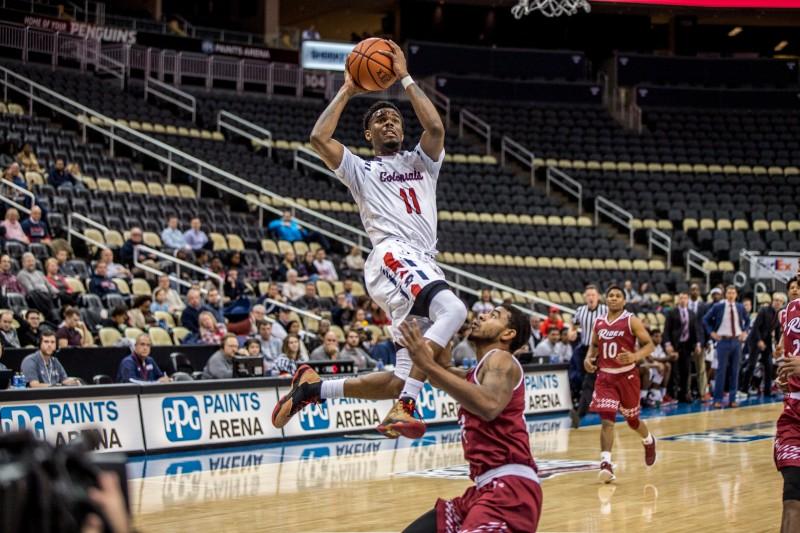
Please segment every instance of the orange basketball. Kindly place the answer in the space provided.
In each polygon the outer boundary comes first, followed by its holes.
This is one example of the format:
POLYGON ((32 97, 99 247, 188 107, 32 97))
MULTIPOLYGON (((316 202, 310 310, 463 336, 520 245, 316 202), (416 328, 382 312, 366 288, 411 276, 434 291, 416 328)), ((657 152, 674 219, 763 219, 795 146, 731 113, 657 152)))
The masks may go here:
POLYGON ((346 63, 346 68, 355 83, 358 87, 367 91, 380 91, 389 87, 396 81, 396 75, 392 67, 392 59, 378 52, 392 50, 388 42, 380 38, 369 38, 359 42, 348 56, 346 63))

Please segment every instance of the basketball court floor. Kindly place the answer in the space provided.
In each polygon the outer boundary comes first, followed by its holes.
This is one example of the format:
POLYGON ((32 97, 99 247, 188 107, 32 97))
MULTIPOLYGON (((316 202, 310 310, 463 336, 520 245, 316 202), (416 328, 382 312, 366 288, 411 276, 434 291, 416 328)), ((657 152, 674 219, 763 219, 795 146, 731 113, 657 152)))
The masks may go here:
MULTIPOLYGON (((273 445, 135 458, 129 464, 131 502, 137 527, 143 532, 169 531, 174 532, 397 532, 434 505, 436 498, 458 496, 468 484, 457 427, 429 430, 424 439, 393 441, 369 436, 293 442, 273 445)), ((570 430, 568 417, 536 418, 528 421, 532 445, 543 481, 544 505, 539 532, 693 532, 707 530, 750 533, 779 530, 782 482, 771 457, 775 422, 783 405, 778 402, 745 402, 743 408, 712 411, 700 406, 645 410, 644 417, 658 439, 659 460, 650 470, 644 466, 641 440, 623 423, 618 423, 613 459, 618 480, 612 485, 599 484, 596 477, 599 454, 599 428, 597 418, 588 418, 580 430, 570 430)))

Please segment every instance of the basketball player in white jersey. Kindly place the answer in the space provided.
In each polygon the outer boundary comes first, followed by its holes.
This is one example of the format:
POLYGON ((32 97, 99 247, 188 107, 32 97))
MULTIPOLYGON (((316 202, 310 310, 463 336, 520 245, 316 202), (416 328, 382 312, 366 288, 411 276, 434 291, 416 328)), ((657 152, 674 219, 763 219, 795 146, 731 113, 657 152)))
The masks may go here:
MULTIPOLYGON (((410 316, 429 319, 425 337, 436 355, 440 355, 466 319, 467 311, 463 303, 450 289, 435 261, 437 237, 436 183, 444 157, 445 128, 433 104, 408 74, 405 57, 400 47, 390 41, 393 52, 386 52, 424 130, 418 143, 411 151, 403 150, 403 118, 397 107, 390 102, 380 101, 371 106, 364 118, 364 137, 372 146, 375 156, 372 160, 361 159, 332 137, 340 117, 349 99, 362 91, 347 74, 344 85, 319 118, 311 134, 311 143, 326 164, 349 189, 359 208, 362 221, 374 247, 365 264, 365 279, 369 294, 391 318, 395 341, 401 339, 399 325, 410 316)), ((400 398, 377 429, 388 437, 420 438, 425 432, 425 423, 414 416, 416 400, 426 378, 424 373, 413 367, 406 348, 397 351, 395 371, 369 374, 363 377, 322 381, 309 366, 301 366, 294 376, 291 391, 279 401, 272 416, 275 427, 282 427, 305 405, 343 396, 367 399, 400 398)))

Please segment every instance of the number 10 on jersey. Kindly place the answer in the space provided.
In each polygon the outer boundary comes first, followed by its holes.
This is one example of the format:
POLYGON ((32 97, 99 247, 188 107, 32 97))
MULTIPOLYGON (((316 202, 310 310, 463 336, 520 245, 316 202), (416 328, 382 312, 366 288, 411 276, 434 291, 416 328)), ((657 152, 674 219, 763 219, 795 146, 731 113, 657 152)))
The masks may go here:
POLYGON ((618 347, 617 343, 613 342, 605 342, 602 349, 604 358, 611 359, 616 358, 618 351, 618 347))
POLYGON ((400 188, 400 196, 405 204, 406 210, 408 214, 421 214, 421 210, 419 202, 414 188, 400 188))

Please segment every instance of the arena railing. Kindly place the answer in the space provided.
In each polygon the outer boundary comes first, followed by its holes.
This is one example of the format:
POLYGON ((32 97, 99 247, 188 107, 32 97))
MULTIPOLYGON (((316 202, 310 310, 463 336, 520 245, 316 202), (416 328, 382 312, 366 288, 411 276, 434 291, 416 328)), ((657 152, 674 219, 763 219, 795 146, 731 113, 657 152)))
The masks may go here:
POLYGON ((652 258, 654 254, 654 249, 657 248, 663 251, 666 258, 666 263, 667 269, 670 269, 672 265, 671 250, 671 237, 662 231, 655 228, 648 229, 648 257, 652 258))
POLYGON ((485 149, 487 155, 491 155, 491 126, 486 122, 476 115, 464 108, 459 111, 459 138, 463 138, 466 129, 470 130, 477 135, 485 140, 485 149))
POLYGON ((219 110, 217 114, 217 125, 216 130, 221 133, 223 129, 231 132, 246 138, 255 144, 266 148, 268 156, 271 160, 272 155, 273 139, 272 133, 268 130, 256 124, 230 112, 223 110, 219 110), (244 129, 248 127, 251 131, 244 129), (257 133, 251 133, 252 130, 257 133))
POLYGON ((686 255, 686 279, 687 281, 691 279, 692 269, 699 272, 704 276, 706 288, 710 286, 710 270, 706 268, 706 264, 711 260, 693 249, 688 249, 686 255))
POLYGON ((546 194, 549 196, 551 192, 551 184, 557 186, 565 192, 576 199, 578 206, 578 215, 583 214, 583 200, 582 195, 583 191, 583 187, 581 183, 557 168, 553 167, 547 167, 546 172, 546 194))
POLYGON ((104 243, 91 238, 75 228, 74 220, 77 220, 89 225, 100 231, 104 234, 111 230, 106 226, 89 218, 79 213, 71 212, 67 214, 67 223, 68 241, 71 247, 72 243, 72 237, 79 238, 85 242, 102 249, 108 249, 109 247, 104 243))
POLYGON ((152 78, 146 74, 144 85, 144 97, 146 101, 149 95, 152 95, 187 111, 191 114, 191 121, 196 123, 197 107, 196 98, 192 95, 175 87, 152 78))
POLYGON ((94 65, 97 72, 103 72, 111 75, 118 79, 120 84, 120 88, 124 90, 127 74, 127 68, 123 63, 103 53, 100 41, 87 40, 82 40, 82 44, 81 48, 86 58, 85 63, 94 65))
MULTIPOLYGON (((748 279, 754 270, 758 270, 769 274, 769 280, 772 285, 774 291, 777 287, 777 284, 785 285, 796 273, 793 271, 781 271, 777 270, 769 263, 759 258, 762 254, 756 251, 742 249, 739 255, 739 270, 744 273, 748 279)), ((780 252, 780 256, 790 256, 799 254, 789 252, 780 252)))
POLYGON ((599 225, 600 216, 602 215, 610 219, 626 229, 629 235, 629 246, 632 247, 634 243, 634 238, 633 215, 616 204, 610 201, 606 198, 602 196, 597 196, 595 200, 595 204, 594 221, 595 225, 599 225))
MULTIPOLYGON (((339 235, 303 220, 297 220, 301 225, 349 247, 356 246, 363 251, 371 251, 365 244, 366 233, 362 229, 351 226, 321 213, 303 206, 291 199, 255 185, 248 181, 116 121, 4 67, 0 67, 0 73, 6 101, 9 90, 15 91, 31 102, 36 102, 75 121, 84 129, 84 141, 88 130, 101 134, 109 140, 112 156, 115 143, 119 143, 164 164, 197 180, 198 187, 204 183, 232 196, 242 199, 255 208, 280 216, 284 210, 260 201, 256 195, 263 195, 271 199, 272 203, 287 205, 295 210, 353 236, 356 240, 339 235)), ((550 307, 554 305, 566 313, 575 313, 572 309, 503 284, 498 283, 447 264, 441 264, 441 268, 455 276, 450 285, 476 297, 481 293, 477 290, 461 284, 465 280, 511 294, 523 302, 550 307)), ((306 151, 315 156, 315 152, 306 151)))
POLYGON ((501 140, 501 166, 506 166, 511 156, 529 170, 530 174, 530 182, 531 186, 535 186, 535 172, 536 168, 535 161, 535 154, 514 140, 507 136, 503 136, 501 140))
MULTIPOLYGON (((1 187, 11 189, 16 191, 20 194, 26 197, 30 198, 30 209, 36 204, 36 197, 31 191, 12 182, 4 179, 2 183, 1 187)), ((26 208, 26 214, 30 210, 26 208)))

